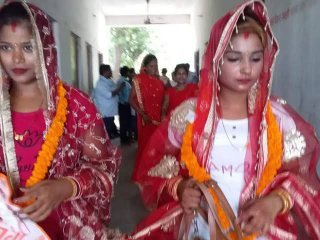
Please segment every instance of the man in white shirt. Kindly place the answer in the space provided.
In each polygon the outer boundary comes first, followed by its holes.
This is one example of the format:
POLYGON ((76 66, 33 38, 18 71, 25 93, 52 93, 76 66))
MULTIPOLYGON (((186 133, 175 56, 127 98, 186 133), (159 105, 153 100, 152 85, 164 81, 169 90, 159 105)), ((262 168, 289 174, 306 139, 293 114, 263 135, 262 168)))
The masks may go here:
POLYGON ((112 71, 110 65, 101 64, 99 70, 100 76, 93 93, 93 98, 96 105, 101 114, 102 114, 104 123, 105 123, 106 129, 111 140, 112 139, 119 136, 117 128, 114 122, 114 118, 118 113, 118 103, 119 99, 118 95, 122 88, 123 88, 124 84, 117 86, 111 78, 112 76, 112 71))

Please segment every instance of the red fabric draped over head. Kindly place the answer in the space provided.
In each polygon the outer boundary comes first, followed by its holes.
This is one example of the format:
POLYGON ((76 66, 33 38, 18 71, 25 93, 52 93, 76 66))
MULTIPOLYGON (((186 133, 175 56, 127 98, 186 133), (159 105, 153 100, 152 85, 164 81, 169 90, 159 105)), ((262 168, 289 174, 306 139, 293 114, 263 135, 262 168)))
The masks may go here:
MULTIPOLYGON (((3 7, 8 4, 14 2, 20 2, 24 7, 28 13, 30 17, 32 28, 33 33, 34 37, 37 56, 36 71, 37 78, 39 81, 39 85, 46 96, 48 108, 46 110, 49 120, 51 120, 55 112, 57 97, 56 99, 57 93, 56 92, 58 82, 57 67, 57 54, 53 32, 50 21, 47 16, 43 11, 33 4, 22 1, 12 0, 8 0, 1 6, 3 7)), ((48 121, 47 124, 48 124, 52 121, 48 121)))
MULTIPOLYGON (((239 6, 234 10, 228 13, 215 23, 211 31, 210 37, 203 59, 202 68, 200 74, 200 87, 196 110, 196 118, 194 123, 193 146, 194 151, 197 156, 198 160, 203 167, 207 166, 207 160, 214 138, 214 134, 218 118, 219 106, 219 93, 218 89, 219 65, 226 49, 236 28, 237 23, 240 18, 244 18, 248 15, 256 19, 261 26, 265 31, 267 36, 267 40, 264 52, 264 67, 259 79, 260 87, 257 96, 255 110, 253 114, 249 116, 250 132, 252 162, 257 162, 257 154, 259 147, 259 139, 261 134, 263 119, 267 101, 270 95, 272 68, 278 48, 277 43, 271 31, 270 24, 265 6, 260 0, 249 1, 239 6)), ((246 174, 246 180, 254 171, 254 164, 249 164, 252 166, 246 174)))
MULTIPOLYGON (((164 165, 162 161, 165 156, 173 156, 180 161, 180 148, 179 144, 182 140, 182 127, 178 126, 182 121, 178 120, 191 105, 196 102, 195 117, 193 125, 193 132, 192 147, 200 165, 210 172, 208 164, 214 140, 216 128, 221 112, 219 101, 219 65, 223 64, 222 58, 233 34, 238 32, 237 25, 239 19, 249 17, 262 26, 257 32, 263 31, 263 68, 258 80, 258 85, 254 108, 248 104, 248 113, 250 145, 246 150, 244 174, 245 178, 245 183, 239 199, 239 210, 249 200, 256 197, 256 186, 263 177, 264 170, 268 171, 268 156, 275 144, 269 137, 274 134, 269 132, 266 117, 267 104, 270 103, 272 114, 276 119, 281 135, 283 147, 277 154, 281 154, 281 166, 268 186, 264 186, 262 196, 266 195, 275 189, 282 188, 287 191, 294 203, 293 209, 287 214, 282 214, 277 217, 268 234, 268 239, 296 239, 303 236, 318 240, 320 235, 319 228, 320 211, 318 205, 320 197, 320 189, 319 178, 316 172, 316 166, 319 161, 320 145, 313 128, 305 121, 284 101, 270 96, 272 81, 272 72, 278 50, 278 45, 273 35, 265 6, 262 1, 256 0, 246 1, 224 16, 213 26, 203 60, 200 78, 200 87, 197 101, 193 101, 179 108, 171 123, 162 123, 151 139, 144 151, 146 161, 140 173, 139 180, 144 201, 151 207, 159 207, 144 221, 137 228, 135 236, 143 236, 136 239, 174 239, 175 233, 180 231, 180 221, 176 216, 182 216, 180 203, 172 197, 171 181, 176 182, 175 177, 149 174, 150 170, 157 170, 164 165), (168 223, 175 225, 168 231, 164 226, 168 223)), ((189 173, 183 168, 178 172, 178 177, 189 178, 189 173)))
MULTIPOLYGON (((74 238, 83 240, 83 236, 99 239, 106 235, 105 226, 110 222, 110 201, 113 190, 113 185, 118 172, 121 155, 119 151, 111 144, 106 132, 101 116, 97 111, 93 103, 86 94, 70 86, 63 84, 66 91, 66 96, 68 111, 64 125, 64 131, 59 140, 58 146, 47 174, 46 179, 57 179, 63 177, 72 177, 79 187, 79 196, 69 201, 63 201, 54 211, 59 218, 57 226, 65 239, 74 238)), ((36 57, 35 66, 36 78, 46 100, 46 106, 43 114, 46 126, 50 126, 55 115, 58 100, 57 93, 57 86, 60 81, 57 72, 57 53, 50 18, 39 8, 22 0, 8 0, 1 7, 16 2, 22 5, 30 17, 31 27, 33 36, 31 42, 36 57)), ((1 128, 0 149, 4 154, 0 154, 0 172, 8 172, 4 167, 9 155, 11 160, 16 161, 15 151, 3 145, 4 139, 13 146, 13 134, 8 134, 12 129, 9 88, 7 83, 2 85, 3 81, 10 84, 10 78, 0 82, 1 117, 6 116, 6 121, 0 121, 1 128)), ((2 79, 6 77, 4 73, 0 71, 2 79)), ((48 228, 52 225, 49 221, 48 228)))

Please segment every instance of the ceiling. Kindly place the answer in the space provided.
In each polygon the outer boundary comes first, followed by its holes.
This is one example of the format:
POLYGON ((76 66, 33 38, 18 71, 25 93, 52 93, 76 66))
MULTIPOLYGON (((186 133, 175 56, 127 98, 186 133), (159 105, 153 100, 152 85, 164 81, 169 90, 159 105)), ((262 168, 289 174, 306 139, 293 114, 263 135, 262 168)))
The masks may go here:
MULTIPOLYGON (((106 16, 133 15, 147 15, 147 5, 146 0, 101 0, 101 5, 106 16)), ((149 0, 149 15, 172 15, 187 14, 191 14, 192 10, 195 0, 149 0)))

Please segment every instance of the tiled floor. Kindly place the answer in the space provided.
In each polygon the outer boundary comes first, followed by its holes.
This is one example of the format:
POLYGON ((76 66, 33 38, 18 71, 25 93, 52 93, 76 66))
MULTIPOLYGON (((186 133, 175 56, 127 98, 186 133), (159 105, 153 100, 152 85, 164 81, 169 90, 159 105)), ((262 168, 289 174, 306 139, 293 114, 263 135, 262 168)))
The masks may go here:
MULTIPOLYGON (((122 151, 122 163, 120 169, 119 178, 117 183, 115 187, 115 196, 112 201, 112 211, 110 228, 118 228, 125 233, 129 233, 134 230, 136 225, 148 212, 145 208, 142 202, 139 191, 137 186, 131 182, 131 176, 134 164, 135 157, 137 146, 136 142, 135 144, 120 146, 120 148, 122 151)), ((119 138, 112 141, 115 145, 119 146, 119 138)))

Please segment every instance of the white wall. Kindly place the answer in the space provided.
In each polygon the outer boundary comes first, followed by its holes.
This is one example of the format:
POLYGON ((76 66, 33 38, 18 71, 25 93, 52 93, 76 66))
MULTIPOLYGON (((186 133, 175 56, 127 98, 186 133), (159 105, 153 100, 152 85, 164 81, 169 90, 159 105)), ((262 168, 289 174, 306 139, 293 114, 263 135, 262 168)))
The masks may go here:
MULTIPOLYGON (((102 12, 102 7, 99 5, 98 0, 48 0, 31 0, 27 2, 33 3, 42 9, 56 21, 55 32, 58 51, 59 65, 60 75, 63 80, 67 82, 71 82, 70 43, 70 33, 72 32, 80 37, 81 52, 80 53, 80 88, 86 91, 88 90, 88 82, 87 78, 88 74, 87 70, 86 43, 87 42, 92 46, 93 78, 95 82, 99 76, 98 56, 98 52, 102 53, 105 61, 107 58, 107 46, 105 41, 106 29, 104 14, 102 12)), ((0 1, 1 4, 4 1, 0 1)))
POLYGON ((300 0, 270 1, 266 0, 272 22, 273 30, 279 42, 280 48, 280 53, 278 57, 275 72, 273 89, 275 94, 281 96, 285 99, 308 121, 314 126, 319 134, 320 130, 320 69, 319 65, 320 61, 320 50, 319 46, 320 40, 319 21, 320 1, 316 0, 300 0))
MULTIPOLYGON (((273 90, 276 95, 282 96, 309 122, 314 126, 318 134, 320 133, 320 84, 319 80, 320 74, 320 50, 319 45, 320 41, 319 20, 318 18, 320 10, 320 1, 316 0, 285 0, 280 1, 266 1, 268 6, 272 22, 273 29, 280 45, 280 53, 277 61, 274 78, 274 85, 273 90)), ((320 177, 320 162, 318 165, 318 174, 320 177)))
POLYGON ((194 26, 196 35, 196 40, 198 48, 200 51, 200 62, 202 56, 204 52, 205 44, 209 39, 211 29, 215 22, 221 17, 229 10, 233 8, 242 1, 240 0, 203 0, 196 3, 194 9, 194 13, 193 13, 191 21, 194 26))
MULTIPOLYGON (((275 94, 283 97, 309 122, 314 126, 319 136, 320 130, 320 83, 319 79, 320 75, 320 69, 319 65, 320 55, 320 50, 319 46, 320 40, 319 22, 320 0, 284 0, 275 2, 267 0, 267 4, 271 18, 273 30, 280 44, 280 53, 278 57, 274 77, 274 83, 273 90, 275 94)), ((320 177, 320 162, 317 169, 320 177)))

